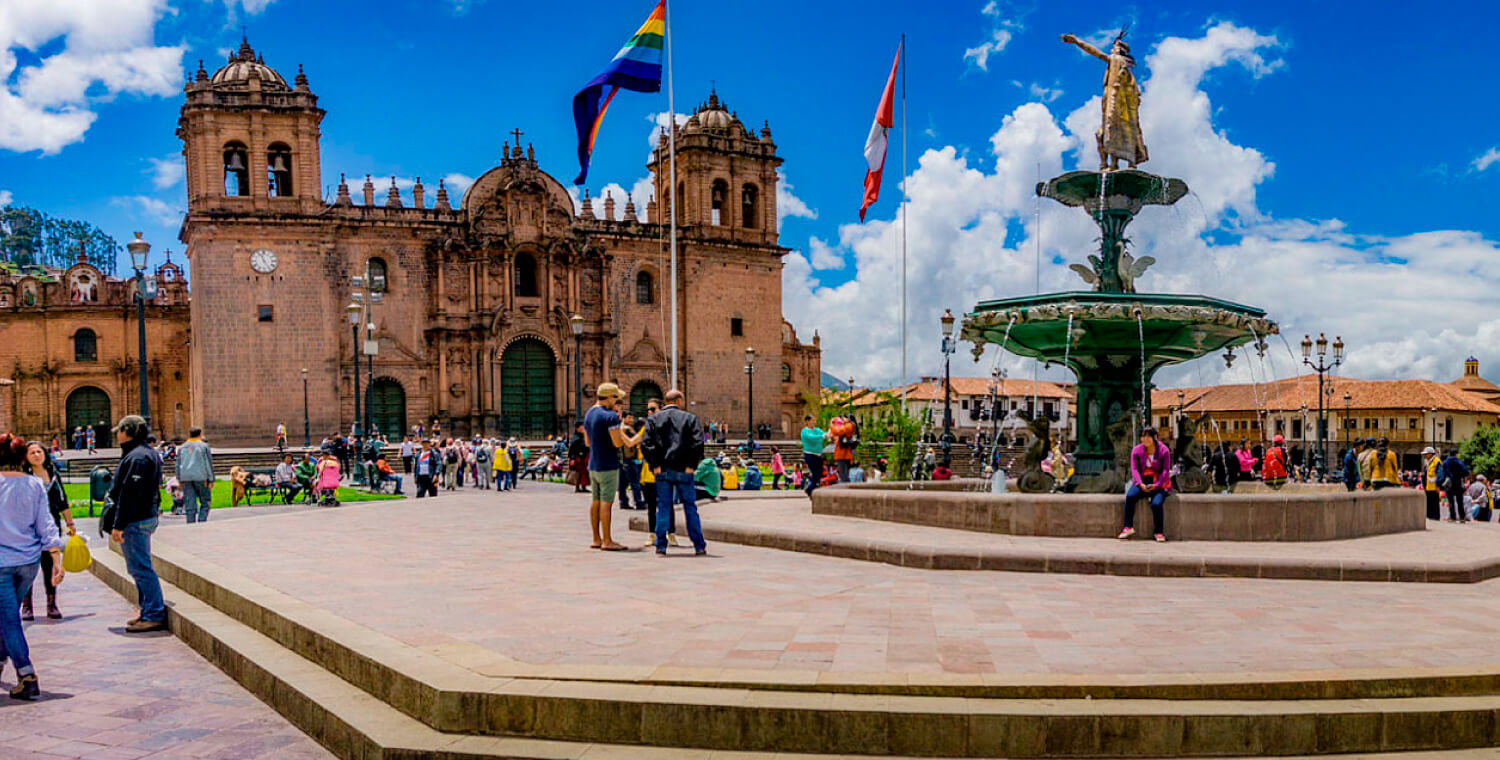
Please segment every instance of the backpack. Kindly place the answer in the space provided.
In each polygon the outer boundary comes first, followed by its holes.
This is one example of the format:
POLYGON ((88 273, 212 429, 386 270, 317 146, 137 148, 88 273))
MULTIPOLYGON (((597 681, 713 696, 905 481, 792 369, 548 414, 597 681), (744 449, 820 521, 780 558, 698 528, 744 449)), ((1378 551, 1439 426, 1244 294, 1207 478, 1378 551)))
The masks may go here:
POLYGON ((459 460, 456 448, 449 448, 445 455, 445 463, 452 464, 456 464, 459 460))

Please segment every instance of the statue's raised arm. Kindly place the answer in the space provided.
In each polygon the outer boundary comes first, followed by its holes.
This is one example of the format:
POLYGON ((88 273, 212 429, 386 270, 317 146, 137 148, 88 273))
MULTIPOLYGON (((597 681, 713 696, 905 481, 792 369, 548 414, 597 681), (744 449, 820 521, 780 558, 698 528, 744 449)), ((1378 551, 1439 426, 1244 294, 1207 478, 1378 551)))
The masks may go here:
POLYGON ((1071 34, 1065 34, 1060 37, 1063 42, 1075 45, 1085 52, 1101 60, 1108 62, 1108 56, 1095 47, 1071 34))

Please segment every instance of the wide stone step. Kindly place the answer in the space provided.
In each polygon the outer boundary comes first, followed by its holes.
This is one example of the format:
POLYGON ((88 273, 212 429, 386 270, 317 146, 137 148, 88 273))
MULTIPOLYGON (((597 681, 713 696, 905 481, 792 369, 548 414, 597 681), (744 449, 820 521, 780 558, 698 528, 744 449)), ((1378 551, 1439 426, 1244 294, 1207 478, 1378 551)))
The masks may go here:
MULTIPOLYGON (((613 680, 571 678, 546 666, 521 666, 517 675, 490 677, 370 630, 162 544, 157 549, 157 570, 175 587, 168 592, 182 615, 204 603, 438 734, 636 746, 647 757, 667 757, 664 747, 710 752, 734 750, 887 756, 978 757, 1131 757, 1332 754, 1495 747, 1500 697, 1490 694, 1362 699, 1162 699, 1141 683, 1134 699, 953 697, 815 690, 767 671, 756 685, 663 686, 642 673, 613 680)), ((1457 680, 1452 693, 1437 676, 1416 683, 1430 694, 1466 693, 1490 682, 1457 680)), ((114 575, 117 589, 129 585, 115 563, 101 563, 100 576, 114 575)))

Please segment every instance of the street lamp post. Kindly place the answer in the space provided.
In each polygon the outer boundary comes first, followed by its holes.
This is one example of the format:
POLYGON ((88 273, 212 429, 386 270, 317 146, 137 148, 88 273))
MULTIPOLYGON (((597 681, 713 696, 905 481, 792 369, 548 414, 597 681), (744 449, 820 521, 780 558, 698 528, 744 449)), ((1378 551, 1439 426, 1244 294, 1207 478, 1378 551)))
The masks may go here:
POLYGON ((1303 473, 1304 477, 1310 470, 1309 454, 1307 450, 1306 441, 1306 416, 1309 409, 1307 403, 1302 403, 1300 408, 1299 429, 1299 448, 1301 453, 1303 473))
POLYGON ((1328 361, 1328 340, 1321 332, 1316 342, 1316 362, 1312 358, 1314 341, 1306 334, 1301 345, 1304 364, 1314 370, 1318 376, 1318 460, 1317 465, 1320 482, 1326 474, 1326 439, 1327 413, 1325 401, 1325 379, 1328 372, 1342 364, 1345 346, 1340 337, 1336 337, 1333 347, 1332 361, 1328 361))
POLYGON ((1351 414, 1352 396, 1350 392, 1346 391, 1343 396, 1345 411, 1345 416, 1342 423, 1345 431, 1345 450, 1348 451, 1351 445, 1349 419, 1351 414))
MULTIPOLYGON (((373 392, 375 381, 374 377, 373 360, 376 352, 369 350, 374 340, 375 325, 372 320, 366 323, 366 348, 365 352, 367 363, 367 373, 366 394, 364 406, 364 428, 366 435, 373 439, 376 433, 373 423, 373 392)), ((371 293, 372 299, 378 294, 371 293)))
POLYGON ((946 308, 940 319, 943 339, 942 344, 945 365, 944 372, 944 407, 942 445, 945 465, 949 464, 951 457, 951 449, 954 438, 951 405, 951 376, 950 372, 951 356, 956 350, 956 342, 953 338, 955 316, 946 308))
POLYGON ((755 368, 754 364, 755 350, 751 347, 746 347, 745 352, 746 362, 744 370, 747 376, 747 423, 746 434, 747 442, 754 442, 754 425, 753 421, 754 413, 753 378, 755 368))
POLYGON ((360 304, 352 302, 344 307, 351 326, 351 343, 353 366, 353 395, 354 411, 353 430, 356 440, 361 436, 360 373, 359 361, 360 355, 359 326, 361 319, 362 308, 360 304))
POLYGON ((574 313, 569 320, 570 329, 574 337, 575 346, 574 361, 574 388, 576 404, 576 413, 575 422, 583 420, 584 412, 584 406, 581 375, 581 344, 584 325, 584 319, 581 315, 574 313))
POLYGON ((139 413, 149 426, 151 421, 146 348, 145 306, 145 274, 150 244, 142 238, 142 232, 134 232, 135 238, 126 245, 135 271, 138 333, 139 397, 139 413))
POLYGON ((308 383, 309 382, 308 371, 306 368, 301 368, 301 376, 303 387, 304 405, 304 449, 310 449, 311 445, 310 436, 310 427, 308 383))

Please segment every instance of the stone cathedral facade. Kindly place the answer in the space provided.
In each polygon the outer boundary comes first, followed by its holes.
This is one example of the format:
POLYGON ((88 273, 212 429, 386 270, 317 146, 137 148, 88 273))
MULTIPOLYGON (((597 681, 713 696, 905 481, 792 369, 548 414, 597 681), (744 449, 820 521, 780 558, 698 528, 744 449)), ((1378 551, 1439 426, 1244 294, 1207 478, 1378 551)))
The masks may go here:
POLYGON ((452 433, 542 436, 570 428, 576 367, 585 390, 607 380, 617 382, 637 406, 675 384, 684 389, 696 413, 743 430, 750 412, 748 380, 753 377, 753 422, 789 436, 799 427, 804 393, 817 393, 821 374, 818 336, 805 344, 781 315, 782 246, 778 245, 776 199, 778 157, 769 126, 752 132, 713 95, 677 132, 678 187, 669 188, 665 140, 650 159, 657 199, 678 204, 680 378, 669 378, 670 304, 667 237, 656 202, 642 210, 626 199, 621 220, 614 199, 585 200, 582 211, 517 134, 498 163, 455 199, 445 186, 377 189, 368 176, 353 192, 341 177, 335 199, 323 199, 319 149, 322 110, 301 69, 290 84, 246 43, 212 76, 201 68, 187 85, 178 130, 186 163, 188 210, 181 231, 193 275, 190 362, 192 417, 222 443, 265 443, 278 422, 300 433, 304 376, 314 440, 354 421, 354 356, 372 341, 377 353, 360 359, 361 390, 377 431, 391 436, 435 421, 452 433), (346 316, 356 274, 381 296, 355 327, 346 316), (746 373, 746 348, 755 348, 755 373, 746 373), (581 336, 572 331, 575 314, 582 319, 581 336))

